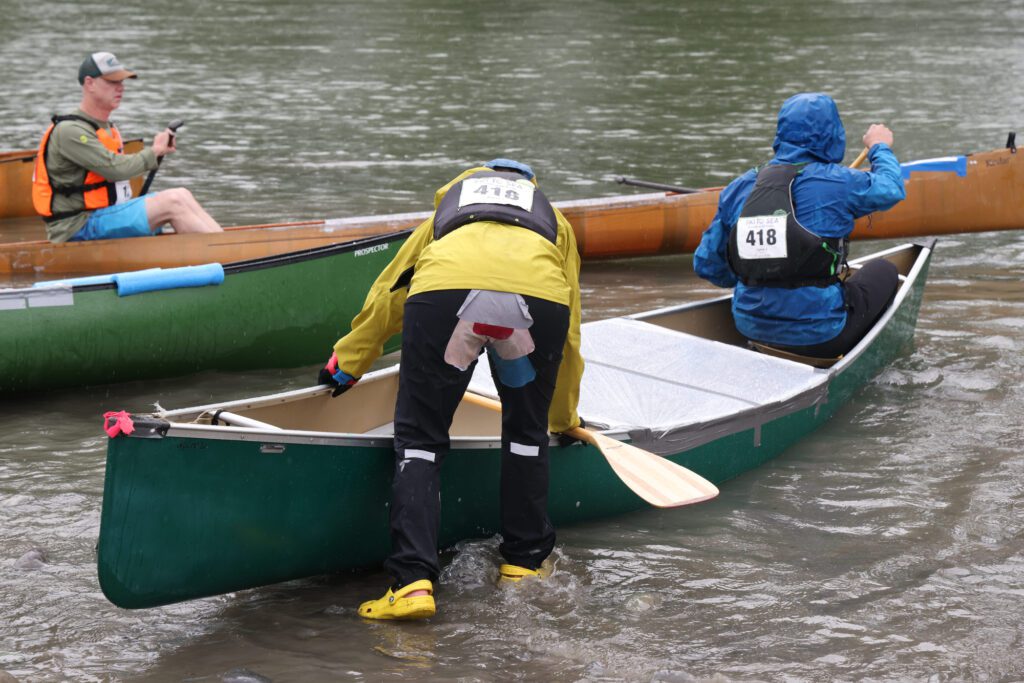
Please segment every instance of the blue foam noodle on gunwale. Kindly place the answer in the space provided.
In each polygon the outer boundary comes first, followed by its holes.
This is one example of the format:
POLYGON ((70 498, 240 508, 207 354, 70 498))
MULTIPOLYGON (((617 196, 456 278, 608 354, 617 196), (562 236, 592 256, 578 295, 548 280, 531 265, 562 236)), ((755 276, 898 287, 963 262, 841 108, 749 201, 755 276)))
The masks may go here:
POLYGON ((222 284, 224 277, 224 270, 221 264, 216 263, 193 266, 154 271, 142 271, 116 274, 113 279, 118 289, 118 295, 123 297, 151 291, 191 287, 197 287, 222 284))

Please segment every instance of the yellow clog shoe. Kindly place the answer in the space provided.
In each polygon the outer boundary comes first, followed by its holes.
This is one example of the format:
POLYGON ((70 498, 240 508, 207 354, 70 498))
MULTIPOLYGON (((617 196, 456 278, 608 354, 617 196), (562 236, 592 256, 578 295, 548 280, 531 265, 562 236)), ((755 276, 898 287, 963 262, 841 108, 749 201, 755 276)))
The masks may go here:
POLYGON ((395 591, 389 588, 382 598, 365 602, 361 604, 358 610, 359 616, 369 619, 396 620, 408 620, 428 618, 436 614, 436 609, 431 581, 424 579, 413 582, 395 591), (408 594, 420 590, 428 590, 428 595, 410 596, 408 594))
POLYGON ((547 558, 537 570, 531 569, 522 566, 510 564, 502 564, 499 569, 498 584, 512 584, 520 582, 522 579, 530 577, 541 579, 545 579, 549 577, 553 570, 553 564, 547 558))

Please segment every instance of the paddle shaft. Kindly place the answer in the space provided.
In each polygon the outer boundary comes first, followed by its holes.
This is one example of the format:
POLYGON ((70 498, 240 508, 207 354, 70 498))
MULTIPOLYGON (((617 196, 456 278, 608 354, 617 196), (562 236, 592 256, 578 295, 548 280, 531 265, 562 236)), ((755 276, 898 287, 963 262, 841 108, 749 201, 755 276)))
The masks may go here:
POLYGON ((622 176, 616 179, 616 183, 659 190, 681 194, 689 194, 702 192, 707 190, 690 188, 672 185, 632 179, 622 176))
MULTIPOLYGON (((642 499, 657 507, 673 507, 705 501, 715 497, 719 492, 714 484, 688 469, 667 459, 604 435, 578 426, 565 433, 598 448, 620 480, 642 499)), ((500 402, 490 398, 467 392, 464 398, 469 403, 498 412, 503 409, 500 402)))
MULTIPOLYGON (((621 176, 616 179, 616 183, 647 188, 682 194, 691 194, 708 191, 704 189, 697 189, 633 179, 621 176)), ((850 168, 857 169, 866 159, 869 151, 865 147, 850 166, 850 168)))
MULTIPOLYGON (((140 196, 145 195, 148 191, 161 164, 164 156, 162 155, 157 158, 157 168, 153 169, 148 175, 140 191, 140 196)), ((174 146, 174 134, 178 128, 184 125, 184 121, 176 119, 166 126, 171 132, 169 139, 169 146, 174 146)))
POLYGON ((869 151, 867 148, 864 148, 852 163, 850 164, 849 168, 854 169, 858 168, 866 159, 869 151))

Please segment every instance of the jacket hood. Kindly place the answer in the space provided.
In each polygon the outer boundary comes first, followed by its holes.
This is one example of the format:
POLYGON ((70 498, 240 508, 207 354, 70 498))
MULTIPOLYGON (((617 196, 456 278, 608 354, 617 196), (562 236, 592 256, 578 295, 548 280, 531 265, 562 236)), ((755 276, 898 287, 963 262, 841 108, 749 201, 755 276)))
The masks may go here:
POLYGON ((791 97, 783 103, 778 116, 777 132, 773 145, 777 160, 786 163, 803 163, 815 161, 834 163, 842 162, 846 148, 845 132, 834 99, 822 93, 801 93, 791 97))

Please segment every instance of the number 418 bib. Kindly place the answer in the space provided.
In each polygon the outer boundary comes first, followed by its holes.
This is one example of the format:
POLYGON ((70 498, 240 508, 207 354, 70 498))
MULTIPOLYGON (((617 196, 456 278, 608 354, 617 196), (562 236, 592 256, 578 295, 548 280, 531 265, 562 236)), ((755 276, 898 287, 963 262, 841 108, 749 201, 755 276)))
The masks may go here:
POLYGON ((474 204, 502 204, 517 207, 528 212, 532 211, 534 196, 534 186, 528 180, 514 181, 498 177, 486 177, 482 178, 470 177, 463 181, 458 204, 459 208, 474 204))
POLYGON ((757 260, 762 259, 775 259, 787 257, 787 214, 777 215, 740 217, 737 223, 737 234, 738 254, 741 259, 757 260))

